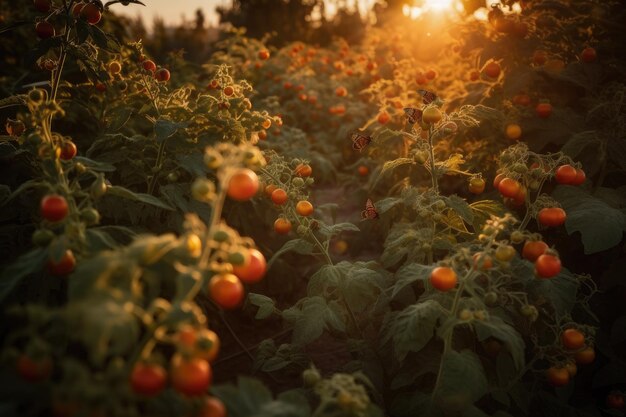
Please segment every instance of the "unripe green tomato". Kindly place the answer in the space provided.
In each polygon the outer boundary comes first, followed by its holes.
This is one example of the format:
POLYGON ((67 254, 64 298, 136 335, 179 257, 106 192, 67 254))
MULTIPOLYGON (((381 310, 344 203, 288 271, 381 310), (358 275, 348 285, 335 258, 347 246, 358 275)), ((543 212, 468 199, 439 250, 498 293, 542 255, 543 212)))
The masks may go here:
POLYGON ((206 152, 203 158, 204 162, 207 167, 211 169, 215 169, 219 168, 222 164, 223 162, 223 158, 221 154, 216 151, 209 151, 207 152, 206 152))
POLYGON ((54 239, 55 235, 53 232, 47 229, 38 229, 33 233, 32 237, 32 241, 34 245, 43 247, 46 246, 54 239))
POLYGON ((483 310, 478 310, 474 312, 474 318, 478 320, 483 321, 486 319, 486 312, 483 310))
POLYGON ((75 163, 74 167, 77 173, 81 174, 85 172, 86 172, 87 169, 86 169, 85 165, 79 162, 78 162, 76 163, 75 163))
POLYGON ((36 104, 40 104, 44 102, 47 98, 47 93, 44 89, 35 88, 28 93, 29 100, 36 104))
POLYGON ((314 183, 314 179, 312 177, 308 177, 305 181, 305 184, 308 186, 313 184, 314 183))
POLYGON ((36 132, 29 134, 26 139, 26 142, 31 145, 37 147, 42 144, 43 141, 39 133, 36 132))
POLYGON ((421 209, 420 211, 419 209, 418 215, 422 218, 428 218, 431 214, 431 212, 429 210, 425 209, 421 209))
POLYGON ((443 215, 439 213, 434 213, 432 217, 434 221, 440 222, 441 221, 445 218, 444 217, 443 215))
POLYGON ((428 152, 422 150, 414 152, 414 157, 413 157, 415 162, 421 165, 425 164, 428 159, 428 152))
POLYGON ((437 200, 434 205, 435 208, 439 210, 443 210, 446 206, 446 203, 442 200, 437 200))
POLYGON ((100 215, 98 211, 96 209, 92 208, 88 208, 83 210, 82 210, 80 214, 81 219, 89 226, 98 224, 100 221, 100 215))
POLYGON ((303 178, 299 177, 294 177, 292 180, 292 184, 297 187, 303 187, 305 184, 305 182, 303 178))
POLYGON ((227 231, 223 230, 218 230, 213 233, 212 238, 215 241, 220 243, 227 242, 230 240, 231 236, 227 231))
POLYGON ((522 232, 518 231, 513 231, 510 236, 512 244, 513 243, 518 244, 524 241, 524 235, 522 232))
POLYGON ((522 306, 520 311, 522 315, 529 317, 536 315, 538 312, 535 306, 531 305, 525 305, 523 306, 522 306))
POLYGON ((306 369, 303 373, 302 375, 304 384, 305 387, 310 388, 314 386, 321 380, 321 376, 319 372, 315 369, 306 369))
POLYGON ((474 316, 471 310, 467 309, 464 309, 460 311, 458 317, 462 320, 471 320, 474 316))
POLYGON ((302 225, 299 225, 297 229, 297 233, 302 236, 304 236, 308 234, 309 230, 306 226, 302 225))
POLYGON ((233 265, 238 265, 236 266, 244 265, 248 259, 244 253, 240 251, 233 251, 228 254, 228 262, 232 264, 233 265))
POLYGON ((90 189, 92 197, 95 199, 99 198, 105 194, 107 190, 107 185, 103 176, 100 176, 93 182, 90 189))
POLYGON ((484 300, 485 304, 489 306, 495 306, 498 300, 498 296, 496 292, 490 291, 485 294, 484 300))
POLYGON ((517 163, 512 167, 512 169, 513 171, 520 174, 525 174, 528 170, 527 166, 525 164, 517 163))
POLYGON ((167 176, 167 180, 171 183, 178 181, 178 174, 175 172, 170 172, 167 176))

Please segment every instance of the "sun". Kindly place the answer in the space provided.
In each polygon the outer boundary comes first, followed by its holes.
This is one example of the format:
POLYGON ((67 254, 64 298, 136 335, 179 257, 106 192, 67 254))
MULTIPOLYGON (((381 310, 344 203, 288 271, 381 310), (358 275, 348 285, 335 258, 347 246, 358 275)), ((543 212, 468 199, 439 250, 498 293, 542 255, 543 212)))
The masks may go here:
POLYGON ((428 10, 437 11, 444 11, 453 7, 453 0, 425 0, 424 3, 423 8, 428 10))

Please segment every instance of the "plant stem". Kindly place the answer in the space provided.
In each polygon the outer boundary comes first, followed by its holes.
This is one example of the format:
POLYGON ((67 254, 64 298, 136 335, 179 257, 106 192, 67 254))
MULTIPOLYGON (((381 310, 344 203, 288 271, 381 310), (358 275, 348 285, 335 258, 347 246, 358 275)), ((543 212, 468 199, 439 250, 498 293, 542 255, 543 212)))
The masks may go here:
MULTIPOLYGON (((165 153, 165 148, 167 139, 164 139, 159 146, 157 158, 153 167, 153 170, 158 169, 162 165, 165 153)), ((158 178, 158 172, 153 172, 153 175, 149 184, 148 189, 148 194, 152 195, 156 186, 158 178)))
POLYGON ((429 148, 431 169, 432 185, 435 193, 439 194, 438 186, 438 182, 436 174, 435 161, 434 149, 433 144, 433 139, 434 129, 432 123, 429 128, 428 137, 429 148))

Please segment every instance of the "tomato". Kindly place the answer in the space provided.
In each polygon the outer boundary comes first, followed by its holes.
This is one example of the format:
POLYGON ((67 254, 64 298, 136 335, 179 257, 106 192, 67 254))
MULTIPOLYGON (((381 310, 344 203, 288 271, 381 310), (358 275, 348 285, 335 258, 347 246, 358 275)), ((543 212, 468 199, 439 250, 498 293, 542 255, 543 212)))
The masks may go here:
POLYGON ((175 340, 178 344, 186 349, 186 350, 191 351, 195 348, 197 337, 197 330, 192 325, 186 324, 181 326, 175 336, 175 340))
POLYGON ((85 5, 84 3, 76 3, 72 9, 72 14, 74 18, 78 18, 80 15, 80 13, 85 5))
POLYGON ((169 70, 165 68, 162 68, 157 71, 156 72, 154 76, 157 81, 160 82, 166 82, 170 80, 171 76, 171 75, 169 70))
POLYGON ((344 97, 347 96, 348 92, 346 88, 342 86, 338 87, 337 87, 335 91, 336 96, 340 97, 344 97))
POLYGON ((551 115, 552 111, 552 106, 550 103, 542 102, 543 103, 538 103, 535 109, 537 116, 541 118, 547 118, 551 115))
POLYGON ((262 60, 266 60, 269 59, 270 55, 270 53, 268 50, 264 49, 265 50, 260 50, 258 53, 258 58, 262 60))
POLYGON ((204 394, 210 386, 212 379, 212 370, 210 364, 206 360, 199 358, 185 358, 177 354, 172 358, 170 371, 171 377, 171 382, 174 389, 182 394, 189 396, 196 396, 204 394))
POLYGON ((505 129, 505 131, 506 137, 512 140, 519 140, 522 134, 522 130, 520 126, 517 124, 508 124, 505 129))
POLYGON ((265 119, 262 124, 262 127, 265 129, 269 129, 271 127, 272 121, 269 119, 265 119))
POLYGON ((348 249, 348 243, 344 240, 339 240, 334 243, 332 247, 335 252, 339 254, 345 254, 348 249))
POLYGON ((416 83, 419 85, 424 85, 428 83, 428 79, 423 75, 419 74, 421 75, 416 76, 416 83))
POLYGON ((585 337, 583 333, 576 329, 570 328, 562 332, 561 336, 561 340, 564 347, 570 350, 579 350, 585 346, 585 337))
POLYGON ((514 258, 517 252, 516 251, 514 247, 509 245, 501 245, 496 248, 495 255, 496 259, 502 262, 508 262, 514 258))
POLYGON ((203 402, 201 407, 197 414, 193 417, 226 417, 226 409, 222 401, 216 397, 208 396, 203 402))
POLYGON ((267 139, 267 134, 266 130, 262 129, 261 130, 257 132, 259 139, 263 141, 267 139))
POLYGON ((19 137, 20 136, 24 133, 25 129, 25 124, 20 120, 15 120, 8 118, 6 124, 5 123, 5 128, 8 134, 11 136, 19 137))
POLYGON ((546 62, 548 57, 546 52, 542 50, 536 50, 533 54, 533 62, 537 65, 542 65, 546 62))
POLYGON ((52 4, 51 0, 34 0, 34 6, 37 11, 42 13, 46 13, 50 12, 52 5, 52 4))
POLYGON ((106 91, 107 87, 106 88, 106 84, 99 82, 98 81, 95 85, 96 90, 101 93, 106 91))
POLYGON ((274 223, 274 230, 279 234, 287 234, 291 231, 292 227, 292 226, 291 222, 287 219, 283 218, 278 218, 274 223))
POLYGON ((555 176, 556 180, 559 184, 572 184, 577 181, 577 176, 578 174, 576 168, 568 164, 562 165, 557 168, 555 172, 555 176))
POLYGON ((367 166, 361 165, 357 168, 357 170, 359 175, 362 176, 367 176, 369 172, 369 168, 367 166))
POLYGON ((503 178, 498 185, 498 190, 504 197, 515 198, 518 194, 520 192, 521 186, 519 182, 513 179, 509 178, 503 178))
POLYGON ((142 62, 142 66, 145 70, 153 72, 156 71, 157 68, 155 63, 151 60, 145 60, 142 62))
POLYGON ((227 273, 221 273, 212 277, 209 283, 209 293, 214 302, 224 309, 232 309, 238 307, 242 301, 244 296, 244 290, 240 280, 235 275, 227 273))
POLYGON ((565 221, 566 217, 565 211, 561 208, 555 207, 550 208, 544 208, 540 210, 537 216, 539 223, 545 226, 554 227, 562 225, 565 221))
POLYGON ((213 362, 219 354, 221 342, 217 334, 209 329, 201 329, 197 334, 195 345, 196 349, 194 355, 208 361, 209 362, 213 362))
POLYGON ((512 199, 512 204, 515 206, 519 206, 523 205, 526 201, 527 191, 526 187, 523 185, 521 185, 518 192, 516 194, 512 199))
POLYGON ((586 47, 581 53, 581 60, 586 63, 590 63, 596 61, 597 57, 597 54, 595 49, 590 47, 586 47))
POLYGON ((274 203, 278 205, 282 205, 285 204, 288 199, 288 195, 287 195, 286 191, 280 188, 276 188, 271 194, 271 198, 274 203))
POLYGON ((434 124, 438 122, 442 119, 442 114, 440 110, 435 106, 429 106, 424 109, 422 116, 422 119, 424 123, 430 124, 434 124))
POLYGON ((546 371, 546 376, 550 384, 555 387, 559 387, 564 386, 568 384, 570 380, 570 375, 568 371, 565 367, 560 367, 552 366, 546 371))
POLYGON ((544 68, 547 72, 550 72, 556 74, 560 74, 563 70, 565 67, 565 63, 563 60, 559 59, 550 59, 545 63, 544 68))
POLYGON ((542 241, 527 241, 524 245, 522 251, 522 256, 526 259, 532 262, 535 262, 539 256, 543 255, 548 249, 548 245, 542 241))
POLYGON ((584 183, 586 179, 586 175, 584 171, 581 169, 576 169, 576 176, 574 180, 569 184, 574 185, 580 185, 584 183))
POLYGON ((430 80, 434 80, 436 78, 437 74, 433 69, 429 70, 425 73, 425 77, 430 80))
POLYGON ((492 357, 497 357, 498 355, 502 350, 503 344, 498 340, 492 337, 490 337, 482 343, 484 349, 487 354, 492 357))
POLYGON ((470 72, 469 77, 470 81, 476 81, 480 78, 480 74, 479 71, 475 70, 474 70, 470 72))
POLYGON ((300 177, 308 177, 312 175, 312 169, 310 165, 300 163, 295 169, 295 174, 300 177))
POLYGON ((165 388, 167 380, 167 372, 163 367, 157 364, 141 363, 137 363, 133 368, 130 375, 130 383, 133 390, 136 394, 142 395, 148 397, 152 397, 158 395, 165 388))
POLYGON ((582 365, 592 364, 595 359, 595 350, 591 347, 589 346, 584 349, 579 351, 574 354, 574 358, 577 364, 582 365))
POLYGON ((493 184, 494 188, 498 189, 499 187, 500 182, 505 178, 506 178, 504 174, 501 173, 496 175, 493 181, 493 184))
POLYGON ((53 222, 57 222, 65 219, 69 212, 69 207, 66 199, 62 196, 55 194, 50 194, 43 197, 40 204, 40 212, 42 217, 46 220, 53 222))
POLYGON ((535 271, 536 275, 542 278, 551 278, 559 274, 561 270, 561 263, 560 259, 556 256, 548 254, 541 254, 535 262, 535 271))
POLYGON ((565 364, 565 368, 566 368, 571 378, 575 376, 577 373, 577 366, 575 362, 569 362, 565 364))
POLYGON ((76 264, 76 260, 73 253, 70 249, 67 249, 60 260, 56 262, 51 259, 48 261, 47 268, 50 274, 57 276, 64 276, 70 274, 74 269, 76 264))
POLYGON ((457 282, 457 274, 452 268, 448 267, 436 267, 431 273, 430 278, 430 282, 432 286, 436 289, 441 291, 446 292, 452 289, 456 286, 457 282))
POLYGON ((239 201, 246 201, 253 197, 257 192, 259 188, 259 180, 257 174, 252 170, 245 168, 238 168, 232 175, 229 180, 227 193, 230 198, 239 201))
POLYGON ((273 191, 277 189, 277 186, 273 184, 270 184, 266 186, 264 190, 265 194, 269 197, 271 197, 271 195, 273 192, 273 191))
POLYGON ((300 201, 296 204, 296 211, 299 215, 307 217, 309 216, 313 213, 314 209, 313 205, 308 201, 304 200, 300 201))
POLYGON ((513 103, 522 106, 528 106, 532 103, 530 97, 526 94, 519 94, 515 96, 514 96, 512 100, 513 103))
POLYGON ((608 394, 606 398, 606 406, 611 409, 622 410, 624 407, 625 403, 624 394, 617 392, 613 392, 609 394, 608 394))
POLYGON ((518 38, 522 38, 522 39, 526 37, 528 33, 528 26, 526 23, 522 22, 518 22, 514 24, 513 32, 518 38))
POLYGON ((383 124, 383 125, 389 122, 391 118, 389 114, 385 111, 384 111, 380 113, 377 118, 378 123, 383 124))
POLYGON ((484 74, 491 78, 498 78, 501 72, 501 68, 499 64, 497 62, 491 61, 486 65, 483 69, 484 74))
POLYGON ((234 87, 232 86, 226 86, 223 91, 226 96, 232 96, 234 93, 234 87))
POLYGON ((121 63, 117 61, 113 61, 109 63, 108 69, 110 73, 115 75, 120 73, 122 69, 121 63))
POLYGON ((36 24, 35 28, 36 34, 40 39, 47 39, 52 37, 55 36, 55 31, 54 26, 50 23, 46 21, 41 21, 36 24))
POLYGON ((472 258, 473 260, 473 267, 476 269, 482 270, 486 270, 492 268, 493 266, 492 258, 488 255, 483 253, 484 252, 478 252, 480 253, 475 253, 472 258))
POLYGON ((266 273, 266 260, 262 253, 256 249, 249 249, 249 261, 247 264, 239 266, 233 266, 233 273, 245 283, 254 283, 260 281, 266 273))
POLYGON ((32 358, 26 354, 21 354, 17 360, 16 367, 18 374, 25 380, 29 382, 39 382, 45 380, 51 375, 53 366, 51 358, 47 356, 40 358, 32 358))
POLYGON ((80 10, 80 16, 86 20, 89 24, 94 25, 98 23, 101 19, 102 15, 100 10, 96 4, 92 3, 88 3, 80 10))
POLYGON ((77 152, 77 148, 75 144, 71 141, 65 141, 61 147, 60 158, 61 159, 67 161, 72 159, 76 156, 77 152))
POLYGON ((472 177, 469 182, 469 191, 474 194, 479 194, 483 192, 485 188, 485 180, 479 177, 472 177))

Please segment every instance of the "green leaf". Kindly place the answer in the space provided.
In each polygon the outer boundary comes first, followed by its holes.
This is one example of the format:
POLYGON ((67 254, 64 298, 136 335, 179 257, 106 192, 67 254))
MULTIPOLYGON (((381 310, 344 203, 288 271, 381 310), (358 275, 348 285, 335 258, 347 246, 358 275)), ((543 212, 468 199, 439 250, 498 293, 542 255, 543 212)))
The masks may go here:
POLYGON ((155 133, 157 142, 162 142, 176 133, 180 129, 188 127, 188 123, 180 123, 174 122, 170 120, 164 119, 160 119, 155 122, 154 129, 155 133))
POLYGON ((305 298, 299 306, 295 306, 282 312, 285 320, 292 321, 294 325, 293 340, 294 344, 304 345, 317 339, 322 335, 323 331, 331 327, 343 332, 345 332, 345 325, 338 315, 336 305, 329 305, 323 297, 317 296, 305 298))
POLYGON ((385 213, 394 207, 404 202, 404 198, 390 197, 389 197, 384 199, 377 201, 375 205, 377 210, 379 214, 383 214, 385 213))
POLYGON ((402 266, 395 274, 395 281, 391 298, 395 298, 398 293, 407 286, 417 281, 424 281, 428 279, 433 268, 432 266, 428 266, 416 263, 410 263, 402 266))
POLYGON ((474 215, 471 208, 465 200, 456 195, 452 195, 445 198, 446 203, 448 207, 452 208, 465 222, 469 224, 473 224, 474 220, 474 215))
POLYGON ((592 254, 612 248, 621 242, 623 233, 626 229, 626 215, 621 211, 610 206, 604 202, 589 194, 579 187, 569 186, 558 186, 552 195, 563 207, 567 214, 565 227, 569 235, 580 231, 585 254, 592 254))
POLYGON ((213 393, 224 402, 228 410, 229 417, 246 417, 256 415, 263 405, 272 401, 272 395, 269 389, 264 386, 260 381, 245 377, 239 377, 237 387, 231 385, 223 386, 216 386, 212 388, 213 393))
POLYGON ((254 305, 259 307, 255 317, 257 319, 264 319, 270 316, 276 310, 274 301, 270 298, 264 295, 253 293, 249 293, 248 298, 249 302, 254 305))
POLYGON ((113 172, 117 169, 115 166, 107 163, 93 160, 86 157, 76 156, 74 160, 81 163, 86 167, 94 171, 101 172, 113 172))
POLYGON ((133 108, 129 107, 117 107, 112 113, 107 115, 107 118, 110 119, 108 129, 111 132, 115 132, 121 129, 130 119, 133 113, 133 108))
POLYGON ((33 273, 40 271, 42 268, 44 263, 48 256, 48 251, 45 249, 37 248, 21 256, 1 272, 0 277, 0 303, 3 303, 5 299, 18 284, 24 278, 33 273))
POLYGON ((524 341, 519 333, 513 327, 506 323, 499 317, 491 315, 487 321, 476 320, 473 322, 475 331, 479 341, 483 341, 491 337, 496 338, 507 346, 517 369, 522 369, 524 365, 524 350, 525 346, 524 341))
POLYGON ((357 232, 361 230, 355 225, 351 223, 345 222, 344 223, 340 223, 329 226, 324 224, 321 226, 319 231, 321 235, 328 239, 343 232, 350 231, 355 231, 357 232))
POLYGON ((46 188, 49 186, 46 182, 33 180, 30 180, 23 183, 4 200, 0 204, 5 205, 11 201, 22 193, 28 190, 36 188, 46 188))
POLYGON ((394 351, 399 360, 403 360, 409 352, 417 352, 423 348, 435 335, 435 328, 439 319, 445 315, 445 311, 439 303, 433 300, 429 300, 409 306, 399 313, 392 313, 388 315, 383 326, 385 333, 383 337, 383 344, 390 340, 393 341, 394 351))
POLYGON ((106 195, 111 195, 139 202, 150 205, 170 211, 175 211, 172 207, 159 199, 151 195, 142 193, 136 193, 123 187, 119 186, 108 186, 106 195))
POLYGON ((442 408, 454 405, 462 409, 468 407, 487 393, 488 385, 484 370, 479 358, 474 352, 466 349, 460 352, 455 351, 451 351, 443 357, 442 364, 442 371, 439 389, 437 391, 437 397, 440 401, 442 408), (443 404, 453 398, 456 404, 443 404))
POLYGON ((588 146, 598 147, 600 143, 597 132, 595 131, 586 131, 582 132, 579 132, 573 135, 561 149, 565 154, 573 158, 577 158, 588 146))
POLYGON ((430 396, 418 391, 414 391, 413 393, 403 393, 397 396, 393 401, 391 405, 390 415, 400 417, 439 417, 442 415, 432 408, 431 398, 430 396))
POLYGON ((311 243, 303 239, 298 238, 286 242, 272 257, 268 262, 268 270, 274 262, 283 254, 290 251, 293 251, 299 254, 304 255, 312 254, 315 246, 311 243))
POLYGON ((470 204, 470 207, 473 213, 474 220, 472 224, 475 231, 481 230, 486 221, 490 219, 492 215, 493 216, 501 217, 506 213, 506 209, 500 202, 493 200, 480 200, 482 201, 477 201, 470 204))
POLYGON ((371 187, 373 189, 384 176, 387 172, 395 169, 403 165, 409 164, 413 164, 414 160, 411 158, 397 158, 397 159, 385 162, 382 168, 378 174, 371 187))

